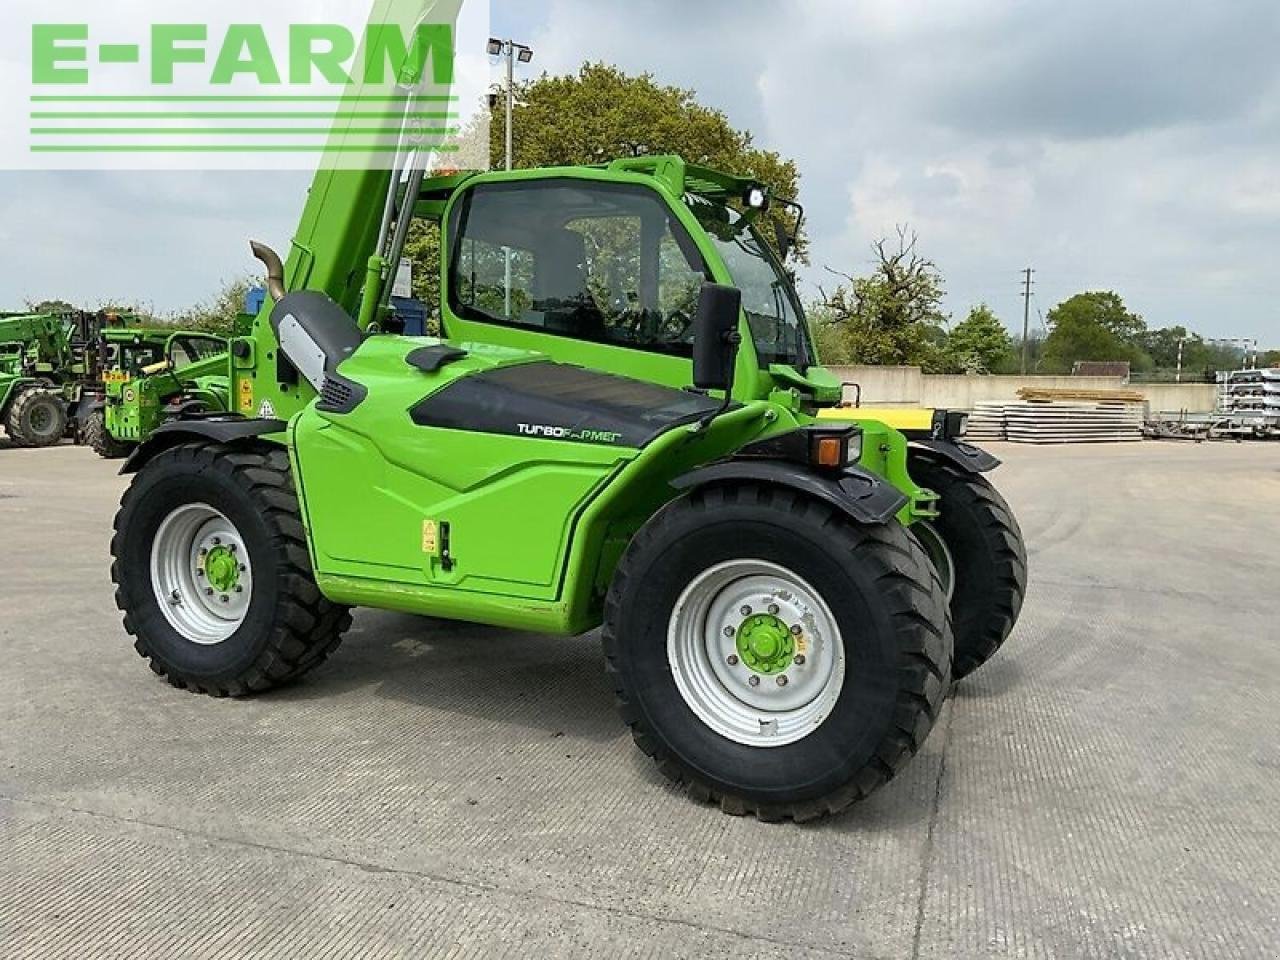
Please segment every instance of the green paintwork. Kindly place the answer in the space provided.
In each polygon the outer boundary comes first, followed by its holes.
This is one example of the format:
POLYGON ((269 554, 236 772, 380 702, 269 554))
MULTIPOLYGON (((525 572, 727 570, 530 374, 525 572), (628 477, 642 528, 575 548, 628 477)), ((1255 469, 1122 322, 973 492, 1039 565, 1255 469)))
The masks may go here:
POLYGON ((793 637, 788 625, 772 613, 755 613, 744 618, 737 631, 736 646, 743 664, 759 674, 772 675, 785 671, 791 664, 795 650, 793 637))
MULTIPOLYGON (((342 376, 367 388, 367 398, 347 415, 317 411, 308 383, 279 383, 268 301, 232 365, 234 404, 246 416, 270 414, 290 421, 288 437, 318 584, 331 600, 554 633, 579 633, 600 624, 603 598, 623 549, 637 530, 677 493, 669 481, 756 439, 814 422, 814 406, 838 400, 841 384, 829 371, 759 364, 744 325, 744 348, 738 353, 735 398, 742 404, 699 433, 684 427, 665 434, 642 450, 419 427, 408 421, 408 408, 454 379, 508 364, 548 358, 682 389, 692 379, 689 359, 462 319, 447 308, 440 309, 448 343, 468 350, 467 358, 428 375, 406 365, 407 353, 435 339, 371 335, 341 367, 342 376), (438 539, 447 528, 451 556, 445 559, 438 539)), ((378 190, 389 185, 384 173, 320 172, 285 270, 286 286, 324 291, 355 316, 377 228, 378 190)), ((472 184, 562 178, 632 184, 654 192, 694 239, 715 281, 729 283, 733 278, 683 198, 690 179, 705 185, 710 178, 675 158, 645 158, 613 165, 454 176, 427 181, 417 210, 446 222, 453 205, 472 184)), ((906 437, 876 420, 863 420, 862 464, 908 494, 901 522, 936 516, 935 497, 909 478, 906 437)))
POLYGON ((103 343, 114 350, 115 357, 111 367, 102 373, 104 425, 112 438, 123 443, 140 443, 166 420, 165 407, 176 400, 200 403, 205 410, 216 412, 229 410, 230 361, 225 339, 201 332, 135 327, 107 329, 102 334, 103 343), (157 365, 164 369, 146 372, 157 365), (221 352, 211 352, 221 346, 221 352))
POLYGON ((67 400, 72 399, 76 384, 88 374, 90 362, 84 352, 76 349, 77 318, 53 314, 0 314, 0 419, 5 415, 11 402, 24 387, 44 384, 59 389, 67 400))
MULTIPOLYGON (((407 413, 417 402, 461 378, 506 365, 553 360, 681 389, 691 383, 692 363, 686 358, 464 319, 449 309, 448 262, 442 264, 440 315, 447 343, 469 351, 464 359, 427 374, 406 364, 408 352, 438 340, 370 335, 341 366, 341 376, 365 388, 364 399, 347 415, 320 411, 307 381, 281 374, 269 300, 232 349, 230 397, 237 413, 287 420, 287 436, 270 437, 289 448, 318 586, 334 601, 555 633, 579 633, 600 624, 604 595, 623 551, 636 532, 678 494, 670 481, 754 440, 815 422, 816 408, 839 402, 842 385, 828 370, 761 363, 745 315, 741 319, 744 347, 738 352, 733 407, 705 427, 678 427, 639 448, 416 426, 407 413)), ((375 247, 392 173, 382 170, 339 170, 321 166, 284 262, 285 289, 323 292, 368 330, 381 322, 379 305, 393 267, 375 247)), ((562 179, 624 184, 652 193, 693 240, 713 282, 733 284, 733 276, 688 203, 690 194, 723 207, 752 184, 746 179, 689 165, 677 156, 620 159, 606 165, 429 177, 409 207, 442 227, 442 249, 449 250, 448 217, 465 192, 477 184, 562 179)), ((934 515, 932 494, 913 483, 907 470, 907 438, 874 419, 863 419, 862 464, 908 494, 903 523, 934 515)), ((765 650, 772 625, 760 621, 745 631, 756 662, 771 669, 791 656, 765 650)), ((330 142, 337 148, 349 140, 351 120, 338 120, 330 142)), ((379 2, 374 18, 388 15, 379 2)))

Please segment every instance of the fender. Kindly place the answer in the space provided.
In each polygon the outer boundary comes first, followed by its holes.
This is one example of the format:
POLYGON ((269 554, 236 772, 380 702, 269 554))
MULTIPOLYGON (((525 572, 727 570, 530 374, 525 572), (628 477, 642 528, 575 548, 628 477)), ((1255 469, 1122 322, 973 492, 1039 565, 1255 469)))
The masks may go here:
POLYGON ((129 455, 120 471, 121 475, 135 473, 163 450, 193 440, 206 440, 226 444, 235 444, 268 434, 286 432, 287 422, 276 419, 250 419, 232 415, 222 414, 215 416, 190 417, 165 423, 160 426, 129 455))
POLYGON ((735 459, 717 462, 691 471, 672 480, 670 485, 681 491, 730 482, 753 481, 788 488, 826 502, 855 521, 866 524, 881 524, 890 521, 908 501, 906 496, 876 475, 859 467, 851 466, 832 473, 820 473, 803 465, 787 461, 735 459))
POLYGON ((970 473, 985 473, 1000 465, 1001 461, 993 455, 979 448, 963 442, 943 439, 910 439, 909 449, 924 456, 947 461, 970 473))

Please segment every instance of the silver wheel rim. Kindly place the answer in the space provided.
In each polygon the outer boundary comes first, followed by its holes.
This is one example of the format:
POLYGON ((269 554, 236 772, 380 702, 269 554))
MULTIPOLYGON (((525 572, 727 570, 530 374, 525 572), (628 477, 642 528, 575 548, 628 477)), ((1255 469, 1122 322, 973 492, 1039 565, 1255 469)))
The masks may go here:
POLYGON ((245 620, 252 594, 252 569, 248 551, 240 533, 227 517, 205 503, 183 505, 170 512, 160 524, 152 544, 150 568, 153 588, 159 607, 172 627, 187 640, 202 645, 213 645, 228 639, 245 620), (234 558, 234 580, 229 580, 227 557, 234 558))
POLYGON ((800 577, 780 565, 760 560, 733 560, 713 566, 694 578, 677 601, 670 617, 667 646, 669 664, 681 697, 700 720, 717 733, 737 743, 759 747, 777 747, 796 742, 814 732, 832 711, 843 687, 846 663, 843 641, 832 612, 818 592, 800 577), (786 667, 775 674, 760 674, 741 659, 738 639, 746 617, 767 612, 789 626, 796 653, 786 667))
POLYGON ((910 530, 925 551, 938 574, 943 586, 948 605, 953 598, 955 583, 955 574, 954 561, 950 550, 945 540, 932 523, 921 521, 911 525, 910 530))

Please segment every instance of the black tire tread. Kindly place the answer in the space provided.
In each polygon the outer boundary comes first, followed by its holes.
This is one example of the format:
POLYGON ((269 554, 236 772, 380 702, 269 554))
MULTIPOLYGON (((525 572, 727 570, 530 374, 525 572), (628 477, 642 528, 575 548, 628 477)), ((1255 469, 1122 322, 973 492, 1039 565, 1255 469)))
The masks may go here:
POLYGON ((86 418, 82 436, 82 443, 92 448, 97 455, 104 459, 120 459, 126 457, 132 448, 132 444, 118 440, 110 434, 105 423, 105 415, 100 411, 95 411, 86 418))
POLYGON ((66 411, 60 396, 55 392, 40 386, 26 386, 11 400, 5 421, 5 429, 8 436, 14 444, 21 447, 34 448, 53 446, 61 442, 66 430, 66 411), (45 441, 40 438, 29 435, 24 426, 25 416, 28 408, 43 399, 50 399, 61 412, 61 429, 50 439, 45 441))
POLYGON ((786 819, 803 822, 835 814, 868 796, 891 779, 922 746, 939 714, 949 687, 952 656, 950 626, 941 580, 923 550, 896 521, 881 525, 854 525, 827 505, 787 489, 765 485, 741 484, 701 488, 671 503, 639 531, 616 568, 605 606, 602 636, 607 671, 614 686, 616 706, 639 748, 654 760, 660 772, 697 799, 717 803, 726 814, 754 816, 768 822, 786 819), (765 805, 718 789, 669 753, 631 700, 617 664, 620 647, 620 609, 623 597, 636 575, 632 568, 648 544, 660 538, 664 527, 672 523, 678 510, 706 511, 751 498, 758 504, 798 515, 814 514, 821 526, 860 562, 878 567, 878 579, 895 603, 891 615, 903 644, 894 721, 887 736, 864 767, 840 787, 820 798, 781 805, 765 805))
POLYGON ((1022 533, 1009 505, 984 476, 972 473, 945 460, 930 458, 912 462, 911 470, 916 480, 941 495, 944 514, 948 503, 962 504, 980 518, 983 537, 995 558, 996 590, 979 609, 970 611, 953 608, 952 613, 955 632, 955 655, 951 674, 957 680, 970 674, 992 657, 1010 635, 1019 617, 1026 591, 1028 564, 1022 533))
POLYGON ((268 641, 256 661, 231 682, 214 686, 179 672, 148 647, 131 622, 121 579, 121 520, 135 488, 131 485, 124 494, 115 521, 111 550, 116 606, 122 611, 125 630, 135 638, 135 649, 149 664, 151 669, 175 687, 217 697, 242 697, 290 682, 323 662, 339 645, 352 620, 349 608, 326 600, 316 586, 286 449, 267 443, 231 446, 207 442, 184 444, 161 452, 143 468, 147 470, 163 470, 167 464, 182 460, 200 462, 206 470, 225 470, 257 501, 277 554, 280 601, 268 641))

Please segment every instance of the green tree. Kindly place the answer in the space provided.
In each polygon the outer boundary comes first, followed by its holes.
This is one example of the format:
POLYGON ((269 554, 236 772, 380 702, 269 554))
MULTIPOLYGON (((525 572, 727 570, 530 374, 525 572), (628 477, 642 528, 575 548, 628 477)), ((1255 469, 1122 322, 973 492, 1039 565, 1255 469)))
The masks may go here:
POLYGON ((1147 327, 1141 317, 1128 311, 1119 295, 1111 291, 1078 293, 1054 307, 1045 318, 1050 330, 1044 346, 1043 371, 1053 373, 1070 373, 1074 364, 1080 361, 1128 361, 1134 370, 1149 369, 1152 363, 1140 346, 1147 327))
POLYGON ((973 307, 966 318, 952 330, 947 338, 945 350, 948 368, 954 372, 972 374, 990 374, 1000 369, 1008 357, 1012 348, 1012 338, 986 303, 973 307))
MULTIPOLYGON (((518 85, 513 119, 514 163, 517 168, 603 163, 619 157, 676 153, 686 161, 753 178, 768 186, 774 196, 792 200, 798 195, 800 177, 796 163, 774 151, 758 148, 750 131, 735 129, 722 111, 699 103, 693 90, 659 84, 650 73, 631 76, 613 65, 586 63, 573 75, 541 77, 518 85)), ((495 109, 490 129, 492 165, 499 168, 505 160, 505 112, 495 109)), ((802 256, 806 247, 802 237, 795 253, 802 256)), ((775 216, 786 216, 785 211, 775 207, 775 216)))
POLYGON ((254 278, 244 277, 224 284, 212 298, 171 315, 166 322, 183 329, 199 330, 230 337, 235 331, 236 317, 243 311, 246 295, 251 288, 260 282, 254 278))
MULTIPOLYGON (((513 122, 513 161, 516 168, 603 163, 618 157, 672 153, 680 154, 686 161, 756 178, 782 199, 797 197, 800 178, 795 162, 755 145, 751 132, 735 129, 722 111, 698 103, 695 91, 659 84, 649 73, 632 77, 613 65, 585 63, 576 74, 540 77, 517 85, 513 122)), ((414 264, 414 296, 435 307, 439 302, 440 245, 438 227, 423 221, 414 221, 406 245, 406 254, 414 264)), ((494 110, 490 127, 491 164, 499 169, 505 161, 505 110, 494 110)), ((802 262, 806 262, 807 243, 802 234, 793 253, 802 262)), ((793 222, 781 206, 769 214, 793 222)), ((763 231, 767 241, 773 243, 773 231, 767 225, 763 231)))
POLYGON ((836 273, 846 280, 812 309, 820 354, 824 362, 882 365, 919 365, 928 372, 939 372, 945 368, 946 317, 940 309, 945 286, 934 263, 917 253, 917 237, 905 227, 898 228, 896 246, 884 238, 872 245, 878 262, 871 276, 859 277, 836 273))

